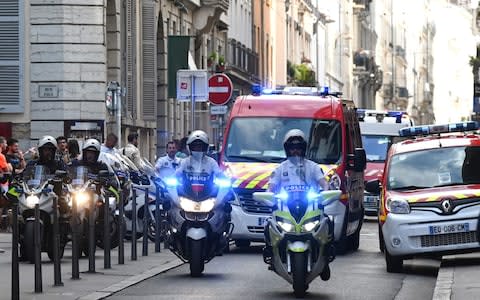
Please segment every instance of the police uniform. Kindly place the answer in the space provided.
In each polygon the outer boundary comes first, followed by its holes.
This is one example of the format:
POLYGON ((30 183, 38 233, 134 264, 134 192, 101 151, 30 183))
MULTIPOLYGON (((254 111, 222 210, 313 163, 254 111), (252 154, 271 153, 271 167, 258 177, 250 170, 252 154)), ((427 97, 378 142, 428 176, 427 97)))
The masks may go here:
POLYGON ((272 174, 269 182, 269 186, 275 187, 276 191, 273 192, 278 192, 282 188, 290 186, 294 186, 307 185, 316 189, 322 188, 319 184, 320 180, 324 177, 323 171, 318 164, 312 161, 307 159, 303 159, 297 164, 293 163, 288 159, 283 162, 276 168, 272 174))
POLYGON ((218 175, 222 173, 219 167, 217 162, 212 158, 205 155, 203 155, 202 159, 199 160, 195 159, 190 156, 182 160, 179 167, 176 172, 177 176, 182 174, 183 172, 190 173, 204 173, 218 175))
POLYGON ((167 155, 165 155, 157 160, 155 167, 157 174, 162 177, 167 176, 173 174, 180 164, 180 159, 176 157, 172 158, 171 158, 167 155))

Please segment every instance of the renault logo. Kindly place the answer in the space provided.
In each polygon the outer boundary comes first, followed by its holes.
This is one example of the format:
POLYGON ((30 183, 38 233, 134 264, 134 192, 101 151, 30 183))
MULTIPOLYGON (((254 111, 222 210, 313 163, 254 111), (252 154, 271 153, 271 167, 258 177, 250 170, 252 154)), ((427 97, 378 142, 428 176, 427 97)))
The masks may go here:
POLYGON ((442 208, 445 213, 450 213, 452 211, 453 207, 450 201, 451 200, 444 200, 441 204, 442 208))

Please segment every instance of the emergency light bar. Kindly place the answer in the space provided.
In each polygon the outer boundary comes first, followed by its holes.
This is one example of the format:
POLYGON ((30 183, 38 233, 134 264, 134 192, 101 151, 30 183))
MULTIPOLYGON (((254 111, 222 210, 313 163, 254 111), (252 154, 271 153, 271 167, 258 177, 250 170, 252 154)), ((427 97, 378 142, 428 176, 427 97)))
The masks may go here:
POLYGON ((403 128, 399 130, 399 135, 402 137, 410 137, 426 135, 432 134, 436 134, 456 132, 460 132, 471 131, 480 129, 480 124, 475 121, 471 121, 467 122, 459 123, 454 123, 439 125, 426 125, 409 127, 403 128))
POLYGON ((265 88, 258 84, 253 84, 251 88, 252 92, 252 95, 256 96, 265 95, 296 95, 319 96, 326 96, 330 95, 338 97, 343 93, 340 92, 330 92, 328 87, 322 87, 320 90, 316 87, 311 87, 289 86, 285 87, 281 89, 277 89, 265 88))
POLYGON ((374 122, 383 123, 381 122, 387 123, 386 120, 385 118, 389 118, 388 123, 402 123, 406 124, 413 125, 409 117, 407 112, 403 111, 381 111, 369 109, 357 109, 357 116, 360 121, 365 121, 374 122))

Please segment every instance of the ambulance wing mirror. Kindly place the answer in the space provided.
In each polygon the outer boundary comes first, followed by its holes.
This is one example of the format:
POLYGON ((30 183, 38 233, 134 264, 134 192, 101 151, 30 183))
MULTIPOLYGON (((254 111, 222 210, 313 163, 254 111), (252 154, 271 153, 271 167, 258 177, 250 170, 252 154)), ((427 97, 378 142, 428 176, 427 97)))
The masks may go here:
POLYGON ((363 172, 366 167, 366 161, 367 163, 366 157, 366 153, 364 149, 362 148, 356 148, 353 154, 348 154, 348 162, 347 164, 348 168, 357 172, 363 172))
POLYGON ((379 195, 380 193, 381 187, 380 180, 378 179, 372 179, 374 180, 370 180, 365 183, 365 190, 370 193, 375 195, 379 195))

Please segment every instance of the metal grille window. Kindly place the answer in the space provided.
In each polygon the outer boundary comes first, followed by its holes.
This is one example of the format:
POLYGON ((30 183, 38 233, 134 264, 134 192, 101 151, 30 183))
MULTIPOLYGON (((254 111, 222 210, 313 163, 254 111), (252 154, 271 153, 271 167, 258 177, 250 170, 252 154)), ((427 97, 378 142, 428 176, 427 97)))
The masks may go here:
POLYGON ((0 3, 0 113, 14 113, 23 112, 22 85, 21 81, 23 77, 23 64, 22 57, 23 51, 22 47, 23 43, 23 11, 19 8, 23 6, 23 0, 2 0, 0 3))

